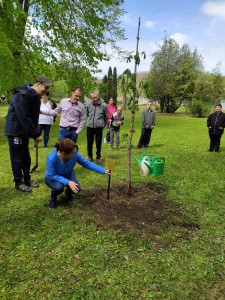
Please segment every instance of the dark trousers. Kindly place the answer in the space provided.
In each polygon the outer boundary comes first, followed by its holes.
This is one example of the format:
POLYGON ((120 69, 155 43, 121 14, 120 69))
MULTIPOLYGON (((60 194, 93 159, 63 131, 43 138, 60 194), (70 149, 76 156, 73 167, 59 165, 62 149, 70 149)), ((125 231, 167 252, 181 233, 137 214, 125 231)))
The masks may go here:
MULTIPOLYGON (((57 196, 63 193, 65 187, 63 183, 47 178, 45 178, 44 181, 46 185, 50 188, 51 188, 51 200, 55 202, 57 200, 57 196)), ((69 181, 72 181, 78 184, 77 186, 81 191, 80 185, 75 176, 74 173, 72 173, 69 179, 69 181)), ((73 192, 68 185, 67 190, 68 188, 68 195, 71 194, 73 194, 73 192)))
POLYGON ((88 157, 94 158, 93 157, 93 147, 94 140, 95 138, 96 147, 96 151, 97 159, 99 159, 101 158, 101 154, 102 138, 103 128, 93 128, 87 127, 87 145, 88 157))
POLYGON ((142 128, 141 132, 141 136, 138 144, 137 147, 142 147, 144 145, 146 147, 148 147, 150 141, 152 129, 150 129, 142 128))
POLYGON ((48 147, 47 146, 49 139, 49 134, 51 126, 52 125, 46 124, 38 124, 38 127, 39 135, 41 135, 43 130, 44 130, 44 147, 48 147))
POLYGON ((9 148, 10 154, 11 164, 14 178, 14 182, 19 184, 22 183, 23 179, 26 181, 30 180, 30 169, 31 161, 29 149, 29 138, 8 137, 9 148))
POLYGON ((213 151, 215 148, 215 151, 219 151, 220 147, 220 143, 221 135, 219 134, 209 134, 210 140, 210 149, 208 150, 213 151))

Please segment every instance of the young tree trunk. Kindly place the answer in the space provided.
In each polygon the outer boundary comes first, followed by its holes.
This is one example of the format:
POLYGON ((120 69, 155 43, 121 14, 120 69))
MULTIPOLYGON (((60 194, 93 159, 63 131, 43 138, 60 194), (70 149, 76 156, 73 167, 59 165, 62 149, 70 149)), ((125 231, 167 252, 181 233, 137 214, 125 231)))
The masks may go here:
MULTIPOLYGON (((135 115, 135 111, 133 110, 130 112, 132 113, 131 124, 130 134, 129 138, 128 147, 128 196, 132 195, 131 194, 131 145, 133 133, 134 121, 135 115)), ((140 16, 139 18, 138 27, 137 42, 136 51, 135 66, 134 71, 135 77, 133 93, 133 101, 137 100, 136 99, 136 78, 137 72, 138 58, 137 57, 139 53, 138 50, 139 41, 140 21, 140 16)))
POLYGON ((131 145, 133 133, 134 124, 135 112, 136 111, 131 111, 132 115, 131 122, 130 133, 128 143, 128 196, 132 195, 131 194, 131 145))

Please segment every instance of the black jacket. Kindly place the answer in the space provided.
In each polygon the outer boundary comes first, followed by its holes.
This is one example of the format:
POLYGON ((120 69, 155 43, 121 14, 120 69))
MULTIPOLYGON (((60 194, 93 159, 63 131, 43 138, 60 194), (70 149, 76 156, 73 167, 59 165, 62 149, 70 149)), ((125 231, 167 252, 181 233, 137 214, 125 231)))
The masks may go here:
POLYGON ((14 94, 12 98, 10 103, 6 120, 5 130, 4 134, 7 136, 12 136, 26 138, 35 138, 39 136, 38 129, 38 123, 40 108, 40 95, 35 95, 34 91, 29 84, 24 84, 24 85, 14 88, 13 91, 14 94))
POLYGON ((225 123, 225 113, 222 112, 218 114, 215 112, 211 114, 210 114, 207 120, 207 127, 211 127, 213 128, 209 128, 209 134, 213 134, 222 135, 224 131, 225 123), (222 129, 219 129, 219 127, 222 127, 222 129))

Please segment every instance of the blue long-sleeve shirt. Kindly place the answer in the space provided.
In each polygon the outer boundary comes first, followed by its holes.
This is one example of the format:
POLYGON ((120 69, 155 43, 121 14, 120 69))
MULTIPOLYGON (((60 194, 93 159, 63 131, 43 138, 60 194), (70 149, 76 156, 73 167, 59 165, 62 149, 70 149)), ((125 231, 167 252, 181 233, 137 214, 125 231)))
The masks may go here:
POLYGON ((64 163, 60 160, 57 154, 57 150, 55 149, 48 155, 47 160, 47 169, 45 174, 45 178, 51 179, 61 183, 65 185, 65 187, 68 183, 74 167, 76 163, 78 163, 84 167, 93 171, 103 174, 105 174, 106 169, 99 166, 91 162, 90 162, 84 158, 77 151, 74 156, 66 162, 64 163))

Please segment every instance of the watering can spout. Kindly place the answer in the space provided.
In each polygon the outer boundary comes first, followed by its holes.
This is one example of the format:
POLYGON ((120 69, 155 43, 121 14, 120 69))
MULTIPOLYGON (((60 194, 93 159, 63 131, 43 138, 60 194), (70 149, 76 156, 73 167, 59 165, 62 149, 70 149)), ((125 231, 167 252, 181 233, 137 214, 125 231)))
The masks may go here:
POLYGON ((132 155, 132 157, 137 161, 138 165, 140 162, 136 157, 132 155))

